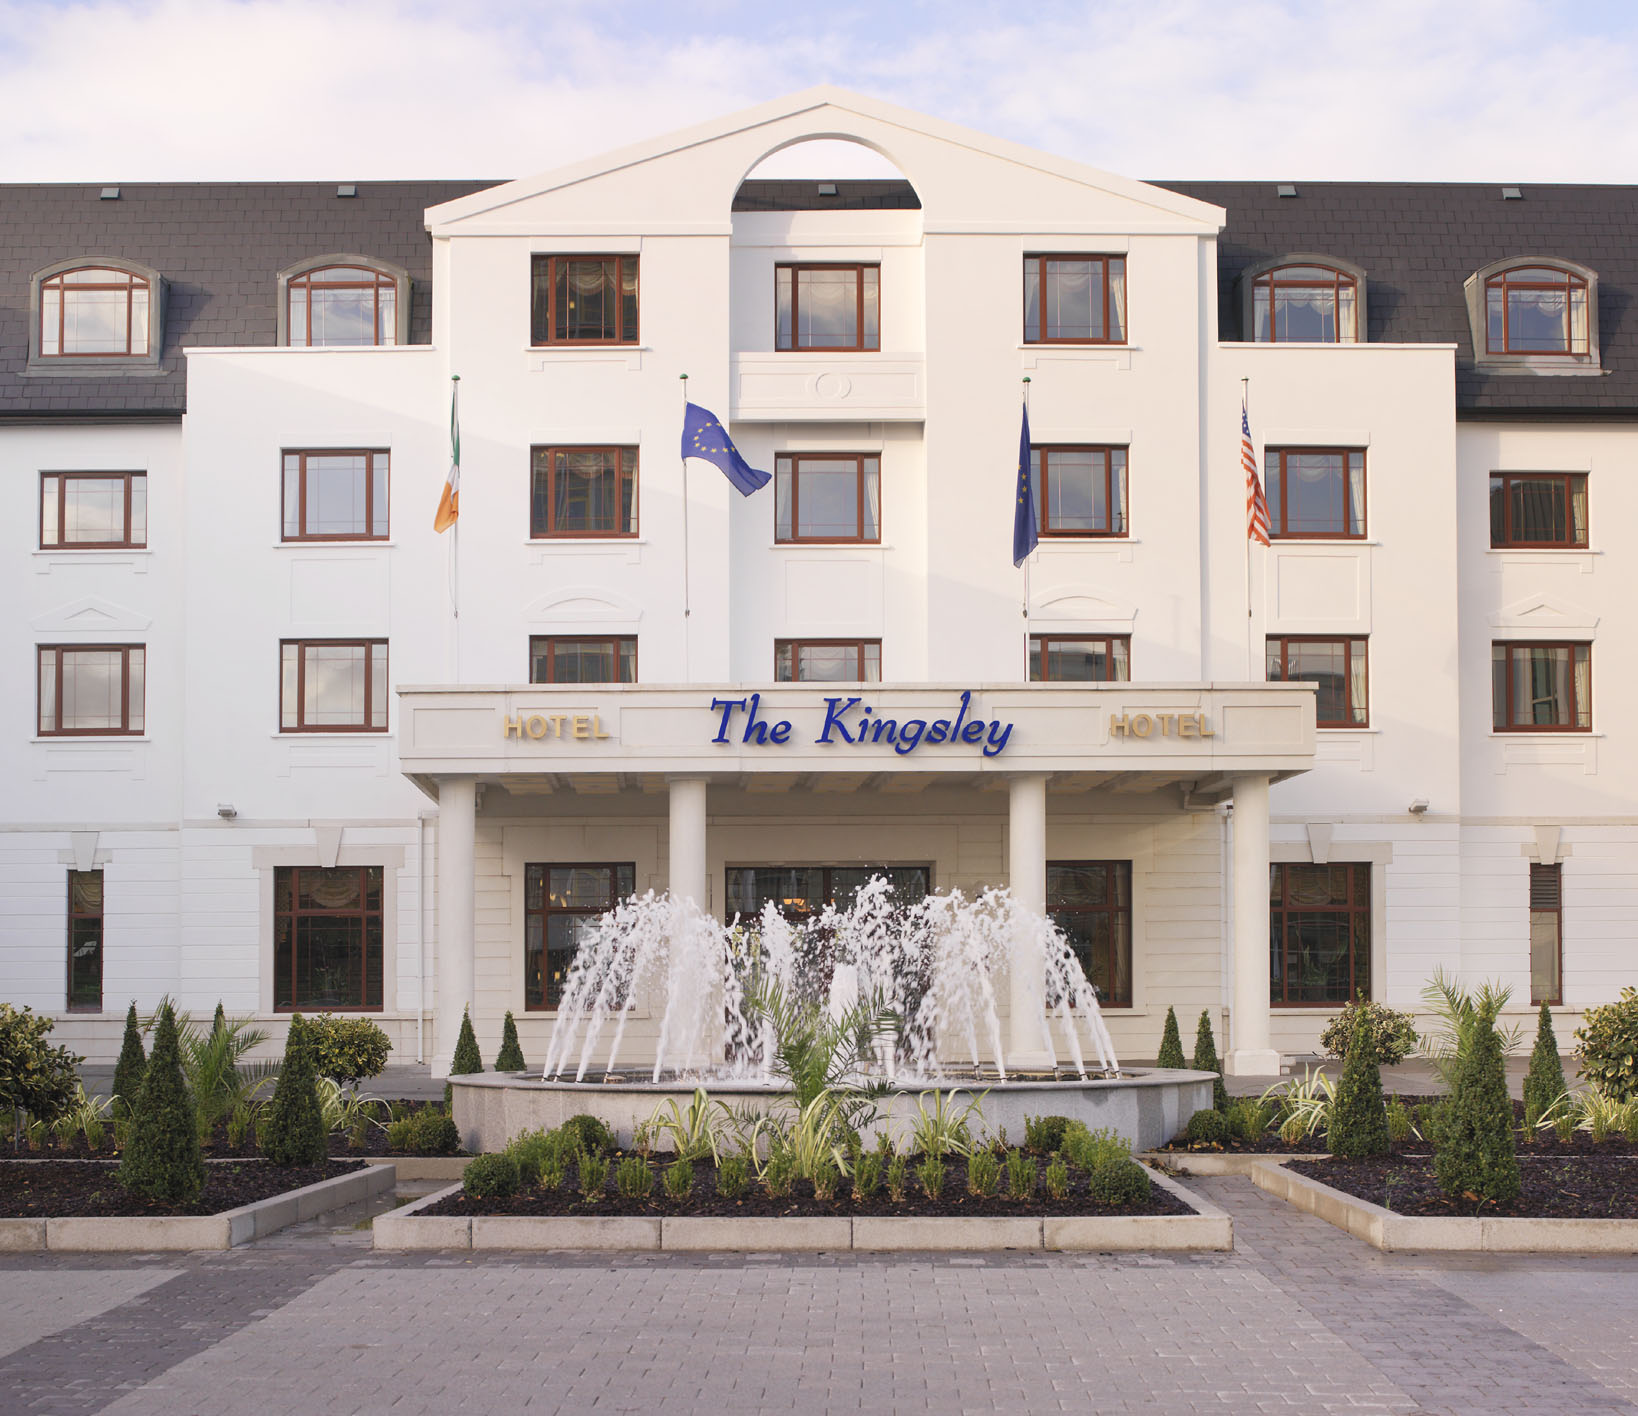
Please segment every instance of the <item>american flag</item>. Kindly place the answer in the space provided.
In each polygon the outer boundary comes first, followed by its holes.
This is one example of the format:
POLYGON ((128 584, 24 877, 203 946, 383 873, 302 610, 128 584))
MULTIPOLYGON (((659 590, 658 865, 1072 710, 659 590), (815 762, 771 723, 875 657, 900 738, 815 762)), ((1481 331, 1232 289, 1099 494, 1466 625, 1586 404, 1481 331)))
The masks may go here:
POLYGON ((1268 546, 1270 521, 1268 507, 1258 473, 1256 458, 1250 433, 1247 407, 1242 403, 1242 449, 1241 458, 1246 480, 1247 539, 1268 546))

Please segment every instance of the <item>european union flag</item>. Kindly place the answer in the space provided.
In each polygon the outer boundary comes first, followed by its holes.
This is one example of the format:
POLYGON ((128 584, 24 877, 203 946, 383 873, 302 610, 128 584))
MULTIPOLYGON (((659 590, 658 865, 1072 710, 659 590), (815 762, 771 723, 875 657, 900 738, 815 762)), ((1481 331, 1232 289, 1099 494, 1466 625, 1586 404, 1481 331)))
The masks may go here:
POLYGON ((684 458, 694 457, 706 460, 719 467, 742 495, 748 496, 767 484, 771 479, 768 473, 751 467, 743 458, 718 419, 704 408, 689 402, 685 409, 685 422, 681 442, 681 453, 684 458))
POLYGON ((1023 411, 1017 478, 1015 517, 1013 535, 1013 557, 1015 567, 1021 566, 1038 544, 1038 525, 1030 473, 1031 463, 1027 405, 1023 411))

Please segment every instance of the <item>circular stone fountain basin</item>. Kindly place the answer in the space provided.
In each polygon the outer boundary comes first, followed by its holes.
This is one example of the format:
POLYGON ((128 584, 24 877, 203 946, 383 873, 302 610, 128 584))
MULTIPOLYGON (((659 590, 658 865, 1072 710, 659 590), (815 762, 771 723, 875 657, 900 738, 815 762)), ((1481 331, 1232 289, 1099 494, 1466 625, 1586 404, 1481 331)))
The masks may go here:
MULTIPOLYGON (((1196 1110, 1212 1107, 1214 1074, 1199 1070, 1130 1068, 1118 1077, 990 1080, 948 1076, 933 1082, 903 1085, 880 1101, 885 1123, 896 1144, 907 1135, 923 1091, 958 1092, 957 1105, 975 1100, 991 1135, 1004 1128, 1014 1143, 1023 1140, 1025 1116, 1061 1115, 1118 1133, 1140 1151, 1162 1145, 1181 1129, 1196 1110)), ((473 1154, 498 1151, 523 1131, 555 1128, 572 1115, 586 1113, 604 1122, 623 1146, 631 1143, 635 1127, 673 1099, 686 1109, 697 1086, 704 1086, 710 1097, 734 1107, 780 1108, 788 1092, 765 1084, 690 1079, 549 1081, 524 1074, 481 1073, 452 1077, 455 1122, 465 1148, 473 1154)))

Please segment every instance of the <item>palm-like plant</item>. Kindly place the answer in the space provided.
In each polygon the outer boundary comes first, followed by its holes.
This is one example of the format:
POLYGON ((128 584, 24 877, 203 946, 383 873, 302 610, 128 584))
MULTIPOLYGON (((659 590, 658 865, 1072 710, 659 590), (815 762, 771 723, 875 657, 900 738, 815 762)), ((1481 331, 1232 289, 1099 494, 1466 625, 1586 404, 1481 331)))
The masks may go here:
POLYGON ((178 1031, 182 1067, 195 1102, 201 1135, 208 1135, 216 1123, 242 1104, 248 1105, 278 1074, 278 1061, 244 1062, 245 1055, 268 1039, 267 1031, 250 1026, 248 1020, 227 1018, 219 1011, 209 1028, 195 1022, 189 1013, 177 1010, 168 995, 144 1025, 144 1032, 150 1030, 167 1004, 174 1010, 178 1031))
POLYGON ((834 1016, 818 1001, 794 997, 776 984, 759 981, 750 994, 750 1007, 767 1019, 774 1032, 772 1071, 791 1086, 796 1109, 800 1115, 820 1096, 835 1095, 845 1128, 857 1130, 875 1120, 879 1099, 890 1091, 885 1079, 865 1077, 862 1070, 868 1059, 875 1057, 877 1045, 894 1028, 898 1019, 880 995, 863 998, 834 1016))
MULTIPOLYGON (((1446 975, 1441 967, 1437 967, 1421 994, 1423 1002, 1438 1022, 1437 1029, 1419 1037, 1418 1054, 1430 1061, 1447 1090, 1452 1090, 1459 1060, 1466 1055, 1474 1027, 1482 1018, 1492 1024, 1511 997, 1511 988, 1485 981, 1475 989, 1463 989, 1455 978, 1446 975)), ((1510 1054, 1520 1045, 1522 1026, 1516 1023, 1508 1029, 1497 1029, 1504 1055, 1510 1054)))

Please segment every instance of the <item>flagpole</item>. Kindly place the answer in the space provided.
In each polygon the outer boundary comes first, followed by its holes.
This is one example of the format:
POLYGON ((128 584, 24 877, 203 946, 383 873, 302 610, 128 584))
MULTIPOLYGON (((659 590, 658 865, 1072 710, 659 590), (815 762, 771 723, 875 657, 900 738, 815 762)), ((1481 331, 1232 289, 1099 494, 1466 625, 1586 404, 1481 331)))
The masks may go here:
MULTIPOLYGON (((1024 586, 1022 610, 1025 632, 1023 639, 1023 664, 1022 681, 1027 684, 1030 680, 1029 672, 1030 654, 1030 564, 1034 553, 1032 548, 1030 555, 1024 559, 1024 586)), ((1025 413, 1027 413, 1031 380, 1030 376, 1026 375, 1022 377, 1022 400, 1025 413)), ((1040 513, 1033 505, 1033 498, 1031 508, 1033 514, 1038 518, 1040 513)))
MULTIPOLYGON (((689 619, 691 614, 688 513, 688 460, 686 455, 681 458, 682 470, 682 530, 684 557, 684 627, 683 638, 684 660, 684 682, 689 680, 689 619)), ((681 382, 684 424, 686 429, 688 400, 687 389, 688 373, 682 373, 679 377, 681 382)))
MULTIPOLYGON (((451 527, 449 575, 449 592, 452 611, 454 642, 454 669, 453 682, 460 683, 460 673, 459 589, 458 585, 459 565, 458 546, 459 542, 459 514, 451 527)), ((459 374, 452 374, 452 413, 451 417, 452 439, 456 443, 452 450, 458 460, 458 386, 460 379, 459 374)))
MULTIPOLYGON (((1245 579, 1247 618, 1246 633, 1246 682, 1253 681, 1253 617, 1251 555, 1252 538, 1248 529, 1245 539, 1245 579)), ((1243 416, 1249 429, 1249 377, 1242 377, 1242 402, 1243 416)))

